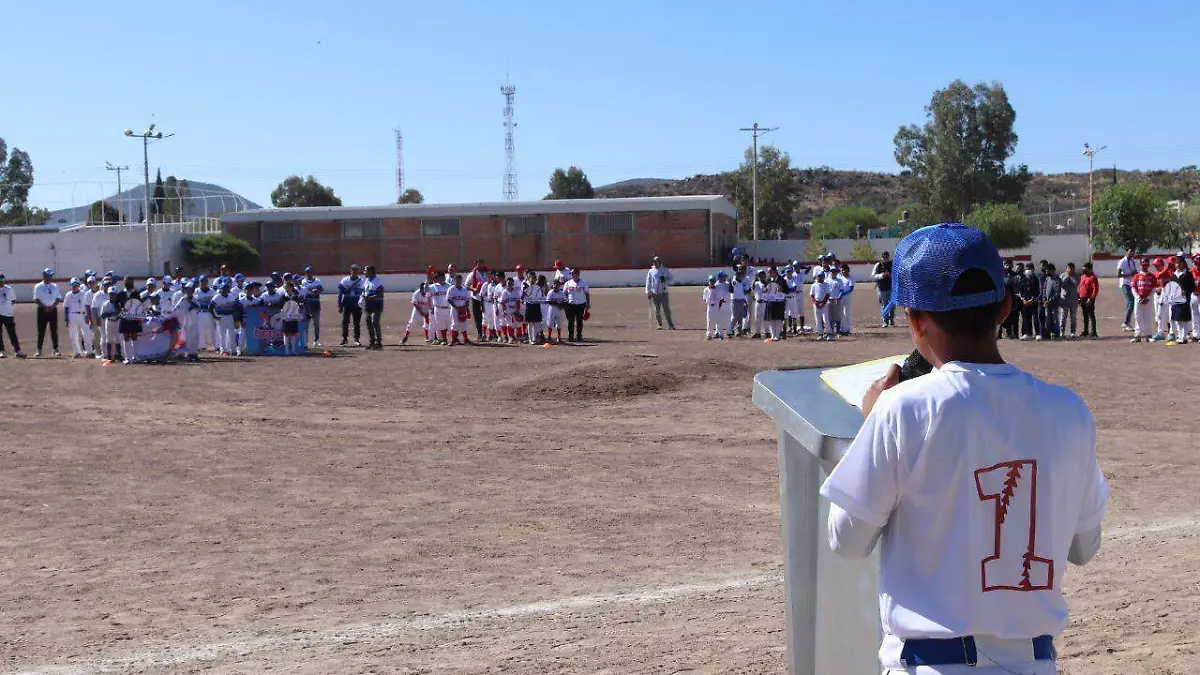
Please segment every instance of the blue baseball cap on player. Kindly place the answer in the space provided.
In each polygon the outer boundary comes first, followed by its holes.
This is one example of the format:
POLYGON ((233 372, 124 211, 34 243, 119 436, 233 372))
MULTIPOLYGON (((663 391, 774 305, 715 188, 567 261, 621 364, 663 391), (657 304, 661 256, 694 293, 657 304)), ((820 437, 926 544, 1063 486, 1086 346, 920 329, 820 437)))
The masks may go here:
POLYGON ((313 268, 311 266, 307 266, 303 269, 304 273, 311 273, 313 272, 313 268))
POLYGON ((52 277, 54 273, 52 269, 48 268, 44 268, 42 272, 42 276, 45 277, 52 277))
POLYGON ((1003 263, 998 250, 986 235, 974 228, 958 223, 943 223, 921 228, 904 237, 896 248, 893 265, 893 282, 891 300, 895 305, 923 311, 940 312, 971 308, 1001 302, 1005 297, 1003 263), (964 295, 954 295, 952 291, 960 276, 968 270, 982 270, 991 279, 992 287, 985 291, 964 295))

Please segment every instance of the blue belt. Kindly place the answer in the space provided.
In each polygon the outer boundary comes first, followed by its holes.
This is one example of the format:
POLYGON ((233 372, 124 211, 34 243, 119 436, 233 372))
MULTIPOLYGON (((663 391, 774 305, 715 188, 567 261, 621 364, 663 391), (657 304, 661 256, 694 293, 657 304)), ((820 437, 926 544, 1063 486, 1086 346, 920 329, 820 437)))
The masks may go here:
MULTIPOLYGON (((900 660, 905 667, 922 666, 954 665, 976 666, 978 662, 978 651, 973 635, 964 637, 944 639, 914 639, 905 641, 902 650, 900 660)), ((1032 639, 1034 660, 1054 660, 1056 656, 1052 636, 1044 635, 1032 639)))

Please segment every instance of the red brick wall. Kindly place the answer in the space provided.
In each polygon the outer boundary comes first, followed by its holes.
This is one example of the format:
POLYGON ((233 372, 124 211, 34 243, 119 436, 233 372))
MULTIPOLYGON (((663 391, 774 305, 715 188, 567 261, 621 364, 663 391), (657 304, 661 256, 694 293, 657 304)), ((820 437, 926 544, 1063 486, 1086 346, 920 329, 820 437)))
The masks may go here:
POLYGON ((374 264, 382 271, 417 271, 432 265, 442 270, 450 262, 460 269, 469 269, 477 258, 482 258, 492 267, 510 269, 517 264, 545 271, 557 258, 574 267, 645 267, 656 254, 673 267, 702 266, 721 261, 725 251, 737 240, 735 219, 721 214, 712 214, 713 234, 711 251, 708 210, 634 212, 634 232, 588 234, 586 214, 548 214, 546 235, 504 236, 504 217, 497 216, 462 218, 459 237, 422 237, 419 219, 403 218, 383 220, 382 239, 342 240, 340 221, 303 222, 300 241, 262 243, 258 223, 224 225, 225 230, 253 244, 262 254, 264 270, 297 271, 310 264, 318 273, 342 272, 351 263, 374 264))

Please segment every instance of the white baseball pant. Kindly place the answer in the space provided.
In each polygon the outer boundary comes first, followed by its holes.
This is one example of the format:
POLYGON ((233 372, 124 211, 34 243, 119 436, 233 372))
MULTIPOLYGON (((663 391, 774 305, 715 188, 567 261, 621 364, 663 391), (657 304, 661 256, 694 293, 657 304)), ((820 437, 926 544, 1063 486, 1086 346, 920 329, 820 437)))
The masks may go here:
POLYGON ((785 302, 785 318, 796 318, 803 316, 802 303, 798 294, 787 294, 785 302))
POLYGON ((1165 335, 1168 331, 1169 321, 1169 306, 1162 301, 1162 295, 1160 291, 1155 291, 1153 297, 1153 302, 1157 331, 1157 333, 1165 335))
POLYGON ((415 325, 420 325, 425 333, 427 338, 429 337, 428 333, 430 326, 430 322, 428 317, 420 312, 415 306, 413 309, 408 322, 405 328, 405 333, 410 333, 415 325))
POLYGON ((442 307, 435 306, 433 312, 433 329, 439 333, 450 331, 452 309, 450 306, 442 307))
POLYGON ((547 304, 543 305, 545 321, 547 332, 551 330, 557 330, 561 331, 563 320, 563 312, 559 307, 547 304))
POLYGON ((1200 340, 1200 295, 1193 294, 1190 299, 1190 305, 1192 316, 1192 324, 1191 329, 1193 340, 1200 340))
POLYGON ((87 317, 86 313, 81 312, 69 314, 68 337, 74 355, 83 355, 92 351, 92 332, 90 327, 87 322, 87 317))
POLYGON ((848 294, 842 296, 839 302, 840 306, 840 312, 841 330, 847 333, 851 332, 852 319, 851 315, 852 299, 852 295, 848 294))
POLYGON ((471 323, 469 313, 466 319, 460 318, 460 312, 456 307, 449 310, 451 317, 451 330, 465 333, 469 330, 471 323))
POLYGON ((817 335, 833 335, 833 326, 830 320, 830 305, 828 304, 818 307, 814 305, 814 309, 816 328, 817 335))
POLYGON ((765 313, 766 303, 760 300, 754 300, 751 315, 751 332, 754 334, 762 334, 766 332, 765 321, 765 313))
POLYGON ((183 351, 189 355, 193 355, 197 354, 200 347, 201 337, 200 333, 201 327, 200 317, 204 315, 198 312, 188 312, 186 317, 182 318, 182 329, 185 343, 183 351))
POLYGON ((193 315, 196 325, 197 332, 196 349, 205 348, 211 350, 215 348, 216 344, 216 334, 214 317, 210 313, 201 311, 193 315))
POLYGON ((237 342, 235 331, 235 324, 233 315, 218 316, 216 323, 216 341, 217 349, 223 351, 231 352, 236 348, 237 342))
POLYGON ((706 304, 706 335, 718 336, 723 334, 723 329, 728 323, 724 317, 725 313, 722 308, 716 304, 706 304))
POLYGON ((1148 300, 1143 303, 1140 298, 1135 299, 1134 320, 1134 329, 1135 337, 1148 337, 1152 335, 1155 329, 1155 308, 1152 300, 1148 300))

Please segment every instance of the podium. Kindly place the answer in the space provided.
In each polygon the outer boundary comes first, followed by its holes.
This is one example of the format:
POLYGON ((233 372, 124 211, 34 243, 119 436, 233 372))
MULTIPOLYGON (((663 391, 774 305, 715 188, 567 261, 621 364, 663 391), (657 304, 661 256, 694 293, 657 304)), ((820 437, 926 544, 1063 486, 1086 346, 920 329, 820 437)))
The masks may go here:
POLYGON ((829 549, 827 534, 828 502, 818 494, 822 482, 848 448, 863 421, 861 410, 849 404, 821 380, 821 369, 760 372, 754 379, 753 402, 774 421, 777 428, 783 546, 788 668, 789 675, 876 675, 882 671, 877 655, 881 637, 878 596, 878 547, 867 560, 844 560, 829 549))

